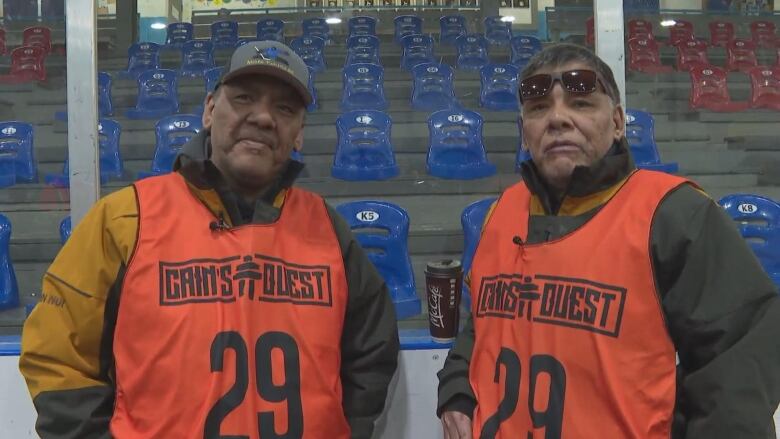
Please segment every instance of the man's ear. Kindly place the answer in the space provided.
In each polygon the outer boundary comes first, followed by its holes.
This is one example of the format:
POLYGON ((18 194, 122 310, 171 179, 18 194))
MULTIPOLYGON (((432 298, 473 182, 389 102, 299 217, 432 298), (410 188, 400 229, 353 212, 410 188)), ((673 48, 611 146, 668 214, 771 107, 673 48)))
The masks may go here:
POLYGON ((212 122, 212 115, 216 96, 216 92, 209 92, 206 97, 203 105, 204 109, 202 117, 202 125, 205 130, 210 130, 212 122))
POLYGON ((523 124, 522 111, 518 116, 518 128, 520 132, 521 147, 525 150, 528 150, 527 145, 523 128, 523 124))
POLYGON ((293 150, 299 152, 301 151, 303 147, 304 131, 303 126, 296 136, 294 140, 293 146, 293 150))
POLYGON ((614 138, 615 141, 619 141, 625 134, 625 125, 626 121, 625 117, 625 113, 620 103, 614 106, 613 115, 613 122, 615 131, 614 138))

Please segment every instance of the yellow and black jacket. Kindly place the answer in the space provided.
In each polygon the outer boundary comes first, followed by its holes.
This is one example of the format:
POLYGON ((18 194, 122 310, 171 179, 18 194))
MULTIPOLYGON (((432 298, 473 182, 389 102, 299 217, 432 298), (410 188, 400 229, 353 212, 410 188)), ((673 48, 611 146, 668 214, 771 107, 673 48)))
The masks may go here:
MULTIPOLYGON (((672 191, 661 201, 652 220, 649 247, 656 290, 663 310, 667 331, 679 356, 676 399, 672 437, 676 439, 764 439, 775 438, 773 415, 780 400, 780 309, 780 299, 774 286, 728 216, 714 201, 693 186, 685 184, 672 191)), ((590 220, 617 192, 635 168, 625 140, 614 145, 602 160, 590 167, 576 167, 568 189, 560 200, 553 196, 531 161, 522 164, 522 177, 533 196, 529 211, 527 244, 534 244, 555 240, 577 229, 590 220)), ((469 382, 469 370, 474 344, 474 326, 470 316, 439 374, 438 415, 447 410, 455 410, 472 416, 477 402, 469 382)))
MULTIPOLYGON (((122 302, 120 294, 125 273, 136 245, 139 215, 135 189, 131 185, 100 200, 78 225, 44 276, 41 299, 23 328, 20 368, 26 380, 38 414, 36 429, 42 439, 110 438, 109 423, 113 414, 116 388, 113 358, 113 338, 118 310, 122 302)), ((384 282, 361 248, 343 219, 328 205, 327 210, 333 225, 344 261, 348 293, 346 313, 341 339, 341 362, 342 406, 354 438, 370 438, 375 420, 383 410, 388 386, 397 366, 399 344, 394 309, 384 282)), ((192 195, 231 226, 270 223, 278 219, 286 192, 303 166, 297 162, 291 162, 274 186, 251 206, 228 189, 218 171, 208 159, 210 144, 206 135, 202 133, 186 145, 176 164, 177 171, 183 175, 192 195)), ((170 212, 186 222, 187 212, 170 212)))

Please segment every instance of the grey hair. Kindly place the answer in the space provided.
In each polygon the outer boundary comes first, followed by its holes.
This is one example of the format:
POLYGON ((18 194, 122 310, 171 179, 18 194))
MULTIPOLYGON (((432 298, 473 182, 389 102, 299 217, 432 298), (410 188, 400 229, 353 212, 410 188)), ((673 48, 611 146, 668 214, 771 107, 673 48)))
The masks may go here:
POLYGON ((612 99, 613 103, 620 104, 620 95, 618 89, 612 70, 608 65, 589 49, 583 46, 567 43, 559 43, 547 47, 532 57, 521 73, 520 78, 521 81, 533 75, 542 69, 559 67, 574 62, 579 62, 584 64, 596 71, 604 82, 606 94, 612 99))

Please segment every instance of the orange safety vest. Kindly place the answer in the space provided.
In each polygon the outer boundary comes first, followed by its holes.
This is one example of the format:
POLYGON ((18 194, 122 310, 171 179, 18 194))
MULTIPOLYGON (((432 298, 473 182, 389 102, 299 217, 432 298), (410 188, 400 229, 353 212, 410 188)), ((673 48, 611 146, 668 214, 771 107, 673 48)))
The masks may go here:
POLYGON ((652 217, 664 196, 687 180, 678 177, 649 171, 636 171, 594 217, 578 229, 552 242, 526 245, 531 194, 523 182, 510 187, 502 195, 484 229, 471 269, 475 339, 469 375, 478 403, 473 417, 474 439, 512 439, 669 438, 675 401, 675 348, 668 333, 654 282, 649 245, 652 217))
POLYGON ((115 331, 116 402, 110 430, 116 438, 214 438, 225 437, 261 439, 278 438, 349 438, 351 432, 342 409, 341 356, 340 346, 347 299, 347 284, 340 247, 323 199, 302 189, 289 189, 279 219, 274 223, 209 230, 215 217, 190 191, 180 173, 135 182, 139 207, 139 225, 136 249, 125 273, 115 331))

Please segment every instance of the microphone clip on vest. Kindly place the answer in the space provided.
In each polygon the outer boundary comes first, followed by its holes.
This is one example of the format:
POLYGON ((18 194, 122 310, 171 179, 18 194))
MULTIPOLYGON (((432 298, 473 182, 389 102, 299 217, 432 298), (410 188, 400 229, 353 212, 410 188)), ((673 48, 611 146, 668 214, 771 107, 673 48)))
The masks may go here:
POLYGON ((513 244, 517 245, 522 247, 522 246, 524 243, 521 237, 517 235, 515 235, 512 239, 513 244))
POLYGON ((230 229, 230 228, 229 224, 225 221, 223 217, 220 217, 219 220, 210 222, 209 225, 209 229, 212 231, 226 231, 230 229))

